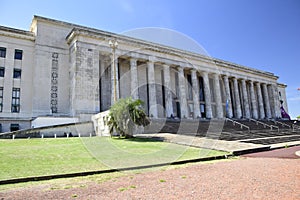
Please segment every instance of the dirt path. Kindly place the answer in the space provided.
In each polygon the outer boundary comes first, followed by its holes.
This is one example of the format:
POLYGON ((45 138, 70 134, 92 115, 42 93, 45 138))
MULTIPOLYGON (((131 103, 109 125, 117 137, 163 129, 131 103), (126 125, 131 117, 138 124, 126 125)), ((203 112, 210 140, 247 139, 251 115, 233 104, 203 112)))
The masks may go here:
POLYGON ((88 183, 85 187, 81 187, 66 189, 50 190, 51 185, 42 185, 25 188, 21 188, 3 192, 0 192, 0 199, 100 199, 300 199, 300 159, 255 158, 240 158, 242 159, 226 162, 220 162, 212 164, 201 164, 180 168, 163 171, 148 172, 140 174, 131 175, 111 180, 100 184, 93 182, 88 183))

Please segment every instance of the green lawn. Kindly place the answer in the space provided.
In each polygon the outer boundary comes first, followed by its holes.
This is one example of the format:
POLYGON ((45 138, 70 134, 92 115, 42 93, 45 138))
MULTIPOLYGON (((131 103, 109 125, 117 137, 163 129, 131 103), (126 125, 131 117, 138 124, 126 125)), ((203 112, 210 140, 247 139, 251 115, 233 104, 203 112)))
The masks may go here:
POLYGON ((33 176, 57 174, 96 170, 112 168, 129 167, 152 164, 171 162, 178 160, 190 159, 209 156, 222 155, 226 152, 215 151, 189 147, 146 139, 116 139, 96 137, 91 138, 70 138, 32 139, 0 140, 0 155, 1 159, 0 166, 0 180, 12 178, 33 176))

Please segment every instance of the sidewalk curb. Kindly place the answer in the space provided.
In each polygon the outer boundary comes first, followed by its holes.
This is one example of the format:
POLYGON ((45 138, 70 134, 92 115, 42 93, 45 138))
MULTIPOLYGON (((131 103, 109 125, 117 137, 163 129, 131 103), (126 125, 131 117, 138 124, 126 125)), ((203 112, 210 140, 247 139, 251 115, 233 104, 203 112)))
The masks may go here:
POLYGON ((177 161, 170 163, 164 163, 149 165, 130 167, 115 169, 98 170, 94 171, 81 172, 65 174, 48 175, 44 176, 29 177, 19 178, 12 179, 0 180, 0 185, 11 184, 22 183, 26 182, 39 181, 55 179, 64 178, 70 178, 84 176, 109 173, 120 171, 127 171, 134 170, 151 168, 156 167, 160 167, 170 165, 176 165, 190 163, 205 161, 208 161, 226 159, 235 155, 231 154, 226 154, 228 155, 216 156, 208 157, 193 159, 187 160, 177 161))
POLYGON ((238 156, 251 153, 255 153, 260 152, 267 151, 271 150, 271 146, 267 146, 263 147, 260 147, 252 148, 241 150, 234 151, 231 153, 235 156, 238 156))

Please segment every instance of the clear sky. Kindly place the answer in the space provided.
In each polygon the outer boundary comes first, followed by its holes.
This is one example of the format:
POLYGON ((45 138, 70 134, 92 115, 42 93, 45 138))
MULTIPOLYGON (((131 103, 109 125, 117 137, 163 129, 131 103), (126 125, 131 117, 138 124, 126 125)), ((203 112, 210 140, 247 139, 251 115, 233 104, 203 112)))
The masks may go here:
POLYGON ((109 0, 105 1, 95 0, 76 1, 62 0, 0 0, 0 25, 28 30, 33 16, 38 15, 82 25, 117 33, 121 33, 133 29, 147 27, 158 27, 171 29, 187 35, 202 45, 209 54, 213 57, 258 69, 271 72, 280 77, 278 81, 287 85, 287 94, 289 110, 289 114, 293 117, 300 115, 300 91, 296 90, 300 87, 300 0, 146 0, 109 0))

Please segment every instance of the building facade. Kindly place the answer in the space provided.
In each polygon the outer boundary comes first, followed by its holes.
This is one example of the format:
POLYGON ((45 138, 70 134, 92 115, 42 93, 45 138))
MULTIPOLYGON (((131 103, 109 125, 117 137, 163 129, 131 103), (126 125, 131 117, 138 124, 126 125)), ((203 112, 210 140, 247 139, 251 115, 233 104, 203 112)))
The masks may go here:
POLYGON ((157 118, 164 118, 169 117, 176 118, 251 118, 258 119, 281 118, 280 101, 281 99, 287 112, 285 89, 286 85, 277 83, 278 77, 272 73, 250 68, 229 62, 174 48, 134 38, 38 16, 34 16, 29 31, 21 30, 0 26, 0 123, 2 132, 31 127, 33 119, 46 116, 74 118, 79 121, 89 120, 91 115, 107 110, 119 98, 131 96, 136 99, 140 97, 145 103, 145 110, 150 117, 157 118))

